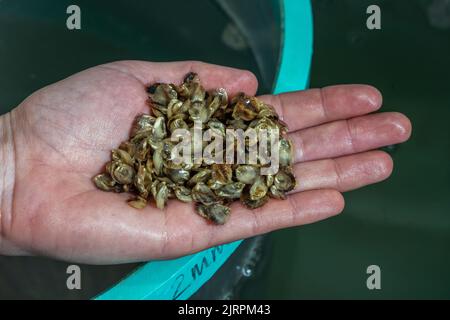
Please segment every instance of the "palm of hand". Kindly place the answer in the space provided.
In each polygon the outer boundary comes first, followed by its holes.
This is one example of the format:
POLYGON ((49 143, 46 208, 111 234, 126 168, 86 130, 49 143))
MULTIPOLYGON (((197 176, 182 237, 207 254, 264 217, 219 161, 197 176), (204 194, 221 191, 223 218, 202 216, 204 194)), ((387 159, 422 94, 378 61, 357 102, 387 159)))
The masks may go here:
MULTIPOLYGON (((47 255, 68 260, 92 263, 116 263, 149 259, 172 257, 196 251, 214 245, 284 227, 312 222, 339 213, 344 205, 338 190, 342 187, 326 184, 297 190, 287 201, 272 200, 262 209, 250 211, 237 204, 232 207, 231 220, 224 226, 211 225, 195 213, 192 205, 170 200, 164 211, 156 209, 152 203, 143 210, 136 210, 126 204, 129 195, 100 192, 92 183, 91 178, 103 170, 102 165, 109 160, 111 150, 128 138, 131 125, 137 113, 149 113, 145 85, 156 81, 167 82, 180 82, 184 74, 192 69, 199 73, 207 87, 224 87, 235 94, 239 89, 253 95, 256 87, 253 77, 240 71, 194 63, 154 64, 134 62, 124 62, 93 68, 38 91, 21 104, 13 113, 16 171, 13 202, 7 230, 8 239, 26 252, 47 255)), ((390 174, 389 161, 384 155, 384 172, 360 185, 378 181, 390 174)), ((401 138, 392 137, 388 144, 401 138)))

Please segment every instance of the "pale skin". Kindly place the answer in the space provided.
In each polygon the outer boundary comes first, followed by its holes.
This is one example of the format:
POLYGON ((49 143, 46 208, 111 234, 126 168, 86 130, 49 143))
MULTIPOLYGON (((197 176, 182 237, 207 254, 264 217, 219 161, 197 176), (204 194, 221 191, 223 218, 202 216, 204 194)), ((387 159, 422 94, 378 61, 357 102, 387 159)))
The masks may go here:
POLYGON ((93 185, 91 178, 103 170, 103 166, 110 158, 110 151, 128 138, 130 127, 136 115, 149 112, 145 86, 155 82, 181 82, 185 73, 196 71, 207 89, 224 87, 231 96, 241 91, 253 96, 257 88, 257 80, 251 72, 196 62, 155 63, 134 61, 121 61, 89 69, 35 92, 11 112, 0 118, 1 158, 0 179, 0 253, 6 255, 42 255, 73 262, 97 264, 109 264, 171 258, 199 251, 212 246, 284 228, 312 223, 340 214, 344 207, 343 192, 379 182, 389 177, 393 169, 393 163, 389 154, 375 150, 381 147, 406 141, 411 135, 411 122, 402 114, 390 112, 371 114, 382 106, 382 96, 375 88, 365 85, 343 85, 277 95, 268 95, 260 97, 275 107, 290 129, 289 136, 295 144, 295 173, 300 185, 285 201, 272 200, 264 207, 251 211, 237 203, 232 205, 232 216, 226 225, 218 226, 209 223, 195 213, 192 205, 172 200, 162 212, 151 204, 141 211, 129 207, 126 202, 130 195, 101 192, 93 185))

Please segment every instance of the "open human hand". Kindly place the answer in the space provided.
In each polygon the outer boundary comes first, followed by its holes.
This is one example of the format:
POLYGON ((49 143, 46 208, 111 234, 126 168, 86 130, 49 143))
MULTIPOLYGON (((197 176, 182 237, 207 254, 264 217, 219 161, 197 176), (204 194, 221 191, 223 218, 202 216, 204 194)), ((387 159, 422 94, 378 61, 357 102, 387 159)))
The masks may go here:
POLYGON ((155 63, 138 61, 121 61, 91 68, 40 90, 29 97, 11 112, 0 118, 0 134, 2 138, 0 178, 0 253, 14 255, 45 255, 69 261, 97 264, 121 263, 174 257, 198 251, 211 246, 268 232, 273 230, 315 222, 338 214, 345 208, 342 193, 384 180, 391 174, 393 166, 390 156, 377 148, 406 141, 411 133, 411 122, 402 114, 390 112, 371 114, 382 106, 381 94, 373 87, 362 85, 345 85, 259 97, 273 106, 290 128, 289 137, 295 145, 295 162, 294 169, 298 185, 285 201, 272 199, 263 207, 253 210, 246 209, 239 202, 232 205, 232 214, 227 224, 220 226, 209 223, 196 213, 192 204, 170 201, 163 211, 150 205, 140 211, 129 207, 126 202, 130 195, 100 192, 90 179, 104 169, 100 166, 109 160, 111 150, 128 138, 131 125, 137 114, 149 112, 145 86, 155 82, 181 82, 185 74, 191 71, 198 73, 206 89, 224 87, 231 96, 241 91, 253 96, 257 88, 257 80, 251 72, 196 62, 155 63))

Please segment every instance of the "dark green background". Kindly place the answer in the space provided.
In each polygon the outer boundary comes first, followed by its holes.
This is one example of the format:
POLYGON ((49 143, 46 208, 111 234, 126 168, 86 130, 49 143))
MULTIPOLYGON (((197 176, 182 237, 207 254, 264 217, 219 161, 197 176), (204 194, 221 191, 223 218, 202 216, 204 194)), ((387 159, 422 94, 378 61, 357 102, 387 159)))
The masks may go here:
MULTIPOLYGON (((317 224, 275 232, 268 236, 270 248, 265 254, 268 263, 259 270, 259 274, 243 286, 239 298, 265 298, 450 298, 450 292, 450 125, 450 27, 436 27, 435 19, 450 19, 450 12, 431 18, 429 8, 440 0, 393 0, 377 1, 355 0, 313 0, 315 38, 311 87, 342 83, 367 83, 378 87, 384 95, 384 111, 401 111, 412 120, 414 132, 410 141, 402 146, 390 148, 396 167, 389 181, 346 194, 346 209, 342 215, 317 224), (382 30, 370 31, 366 28, 366 7, 372 4, 380 5, 382 12, 382 30), (381 291, 369 291, 366 287, 366 267, 373 264, 381 266, 381 291)), ((0 6, 0 111, 6 112, 35 90, 90 66, 118 59, 145 59, 150 60, 195 59, 249 69, 260 75, 250 50, 234 51, 217 41, 228 20, 212 1, 197 2, 210 21, 205 32, 205 20, 197 20, 185 12, 197 8, 180 1, 166 5, 150 1, 99 1, 77 1, 91 9, 83 11, 83 32, 70 32, 65 29, 65 9, 72 1, 40 1, 2 0, 0 6), (158 31, 168 25, 174 26, 167 36, 158 31), (177 19, 169 12, 177 12, 187 19, 177 19)), ((82 266, 85 281, 82 292, 68 292, 65 286, 67 264, 44 259, 0 257, 0 298, 86 298, 106 288, 135 265, 102 267, 82 266)))
MULTIPOLYGON (((388 1, 340 1, 314 1, 315 39, 311 86, 316 87, 340 83, 364 83, 376 86, 384 95, 384 111, 398 111, 407 115, 413 123, 413 134, 410 141, 392 151, 396 169, 389 180, 345 195, 346 207, 342 215, 317 224, 275 232, 270 237, 274 244, 269 267, 263 271, 260 282, 256 281, 246 287, 244 296, 248 298, 364 298, 372 299, 391 298, 450 298, 450 62, 450 28, 442 29, 431 26, 427 10, 433 1, 392 0, 388 1), (382 11, 382 30, 370 32, 365 26, 367 5, 378 4, 382 11), (382 290, 369 291, 366 286, 366 267, 373 264, 380 265, 382 290)), ((446 16, 450 20, 450 10, 446 16)))

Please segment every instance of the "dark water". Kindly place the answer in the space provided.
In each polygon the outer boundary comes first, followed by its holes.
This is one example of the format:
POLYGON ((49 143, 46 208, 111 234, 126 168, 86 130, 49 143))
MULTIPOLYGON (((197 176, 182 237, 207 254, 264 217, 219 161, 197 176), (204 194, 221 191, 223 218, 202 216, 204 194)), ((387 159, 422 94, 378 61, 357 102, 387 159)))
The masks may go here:
MULTIPOLYGON (((238 49, 231 48, 222 41, 224 31, 231 22, 222 10, 214 1, 200 0, 194 4, 184 1, 133 1, 117 0, 113 2, 104 0, 89 1, 85 0, 77 1, 81 9, 82 27, 81 31, 69 31, 66 27, 66 8, 73 2, 69 1, 46 1, 4 0, 0 3, 0 68, 2 76, 0 80, 1 110, 7 110, 17 105, 22 99, 41 87, 59 80, 89 67, 116 60, 141 60, 164 61, 187 60, 195 59, 218 64, 250 69, 259 74, 251 49, 245 46, 238 49)), ((234 39, 236 43, 239 39, 239 34, 234 39)))
POLYGON ((414 130, 411 140, 398 148, 392 148, 396 167, 391 179, 385 182, 346 194, 346 209, 341 216, 316 224, 273 233, 270 237, 274 248, 270 263, 259 279, 246 287, 243 296, 247 298, 366 298, 370 299, 389 298, 450 298, 450 292, 450 40, 450 1, 415 1, 405 0, 377 1, 323 0, 314 2, 315 32, 315 51, 310 86, 317 87, 339 83, 367 83, 378 87, 384 94, 384 111, 400 111, 412 119, 414 130), (377 3, 382 11, 382 30, 370 31, 365 28, 366 7, 377 3), (373 264, 381 267, 381 291, 369 291, 366 286, 366 267, 373 264))
MULTIPOLYGON (((347 208, 341 216, 317 224, 275 232, 269 236, 270 245, 264 254, 266 263, 240 290, 239 298, 264 298, 450 298, 450 169, 450 125, 450 9, 445 6, 446 0, 380 0, 375 2, 364 0, 315 0, 313 4, 315 24, 315 51, 310 86, 317 87, 339 83, 367 83, 378 87, 384 94, 384 111, 401 111, 411 118, 415 131, 409 143, 390 149, 396 165, 392 178, 386 182, 346 194, 347 208), (382 29, 377 31, 366 30, 366 7, 377 3, 382 9, 382 29), (373 264, 381 266, 381 291, 369 291, 366 286, 366 267, 373 264)), ((66 1, 39 2, 3 0, 0 4, 0 107, 3 112, 14 106, 34 90, 87 67, 118 59, 149 59, 153 60, 196 59, 250 69, 258 74, 258 68, 250 49, 237 51, 217 41, 229 21, 210 1, 202 1, 200 6, 211 12, 207 35, 198 38, 192 30, 202 32, 204 25, 192 18, 182 20, 172 19, 169 23, 177 26, 169 36, 163 38, 153 26, 165 25, 170 6, 145 11, 146 1, 136 1, 136 6, 127 6, 128 2, 96 1, 85 14, 87 32, 71 33, 64 29, 66 1), (187 20, 193 29, 183 28, 187 20)), ((65 288, 66 264, 43 259, 2 257, 0 261, 0 298, 87 298, 107 287, 116 279, 133 269, 134 265, 100 267, 82 266, 83 275, 87 277, 82 291, 70 292, 65 288)), ((197 8, 180 1, 178 9, 184 12, 197 8)), ((204 295, 214 296, 214 287, 204 295)), ((88 1, 78 1, 81 7, 88 1)))

